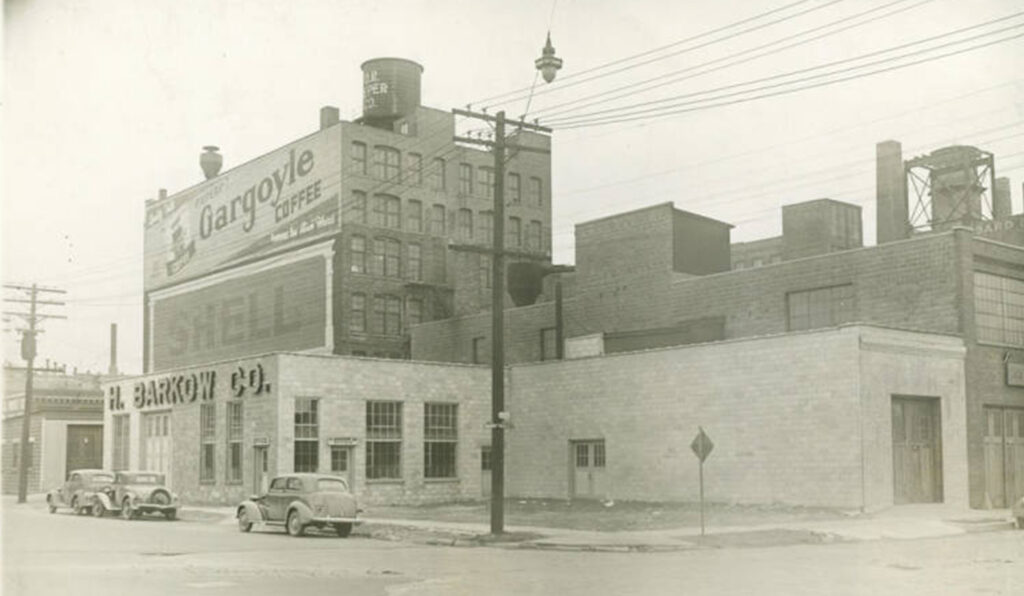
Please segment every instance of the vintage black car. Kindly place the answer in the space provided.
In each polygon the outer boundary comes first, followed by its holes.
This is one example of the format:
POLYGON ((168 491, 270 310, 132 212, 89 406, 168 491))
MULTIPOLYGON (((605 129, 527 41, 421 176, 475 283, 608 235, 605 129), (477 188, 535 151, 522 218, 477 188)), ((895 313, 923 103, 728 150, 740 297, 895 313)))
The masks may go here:
POLYGON ((124 520, 132 520, 145 513, 160 513, 169 520, 176 519, 178 508, 178 497, 165 486, 165 477, 162 473, 145 471, 120 471, 115 474, 114 482, 96 494, 92 507, 93 514, 97 517, 103 517, 107 511, 119 512, 124 520))
POLYGON ((80 469, 69 472, 67 479, 61 488, 51 490, 47 493, 46 500, 50 513, 55 513, 59 507, 69 507, 78 515, 87 514, 92 507, 95 494, 114 482, 114 472, 98 469, 80 469))
POLYGON ((249 532, 256 523, 272 526, 284 526, 287 533, 293 536, 302 536, 307 527, 332 528, 339 537, 348 537, 354 525, 359 523, 356 499, 351 493, 345 479, 337 476, 307 473, 297 473, 281 476, 273 479, 266 494, 252 497, 239 505, 236 512, 239 529, 243 532, 249 532))

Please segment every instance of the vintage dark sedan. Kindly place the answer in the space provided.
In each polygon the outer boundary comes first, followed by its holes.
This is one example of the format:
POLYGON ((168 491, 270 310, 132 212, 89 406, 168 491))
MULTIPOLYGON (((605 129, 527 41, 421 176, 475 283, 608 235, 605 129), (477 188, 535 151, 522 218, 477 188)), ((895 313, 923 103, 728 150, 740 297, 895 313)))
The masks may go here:
POLYGON ((270 526, 284 526, 287 533, 293 536, 301 536, 308 527, 331 528, 341 537, 347 537, 358 522, 357 517, 358 512, 356 500, 350 491, 345 479, 337 476, 308 473, 296 473, 273 478, 266 494, 252 497, 239 505, 236 512, 239 529, 243 532, 249 532, 255 523, 270 526))
POLYGON ((165 486, 165 477, 162 473, 145 471, 120 471, 115 474, 114 481, 111 485, 96 493, 92 508, 95 517, 102 517, 107 511, 120 512, 123 519, 132 520, 145 513, 158 513, 170 520, 176 519, 179 504, 177 495, 165 486))
POLYGON ((95 469, 80 469, 69 472, 67 479, 61 488, 50 490, 47 494, 46 501, 50 513, 55 513, 59 507, 69 507, 78 515, 89 513, 94 501, 95 494, 114 482, 114 473, 105 470, 95 469))

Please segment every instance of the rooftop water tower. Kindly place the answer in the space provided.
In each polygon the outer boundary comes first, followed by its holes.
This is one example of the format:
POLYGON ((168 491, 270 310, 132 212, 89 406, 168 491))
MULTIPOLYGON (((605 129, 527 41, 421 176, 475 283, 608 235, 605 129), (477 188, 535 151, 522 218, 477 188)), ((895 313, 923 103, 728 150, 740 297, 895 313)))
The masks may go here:
POLYGON ((363 121, 370 126, 391 130, 395 122, 413 114, 421 101, 421 77, 424 67, 413 61, 400 58, 376 58, 368 60, 362 64, 364 86, 363 121))
POLYGON ((938 149, 929 154, 905 161, 906 191, 908 196, 909 222, 913 229, 947 230, 957 225, 971 226, 975 223, 993 219, 993 190, 996 186, 993 154, 971 146, 956 145, 938 149))

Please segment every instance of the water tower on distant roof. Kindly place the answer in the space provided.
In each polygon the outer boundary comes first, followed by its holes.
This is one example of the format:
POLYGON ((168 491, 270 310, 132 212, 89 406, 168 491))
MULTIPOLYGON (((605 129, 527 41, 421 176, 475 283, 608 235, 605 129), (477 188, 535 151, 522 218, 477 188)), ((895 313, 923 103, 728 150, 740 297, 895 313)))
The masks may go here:
POLYGON ((995 186, 995 171, 993 154, 971 146, 955 145, 938 149, 929 154, 905 161, 906 191, 908 196, 909 222, 913 229, 947 230, 957 225, 970 226, 978 222, 993 219, 993 190, 995 186))
POLYGON ((391 129, 396 121, 412 115, 421 102, 421 76, 424 68, 419 64, 407 59, 386 57, 367 60, 362 66, 364 84, 363 121, 370 126, 387 129, 391 129))

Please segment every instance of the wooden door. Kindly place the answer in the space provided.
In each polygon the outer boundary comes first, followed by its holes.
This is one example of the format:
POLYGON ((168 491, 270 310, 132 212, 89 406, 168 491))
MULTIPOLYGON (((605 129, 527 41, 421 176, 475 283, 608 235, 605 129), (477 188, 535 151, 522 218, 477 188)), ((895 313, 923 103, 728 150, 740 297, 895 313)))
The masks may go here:
POLYGON ((144 470, 162 473, 165 477, 165 485, 172 486, 171 467, 172 441, 171 417, 170 412, 158 412, 144 415, 142 429, 142 466, 144 470))
POLYGON ((894 477, 894 499, 896 504, 942 502, 941 426, 937 399, 893 398, 892 407, 894 477))
POLYGON ((1024 494, 1024 409, 1015 408, 985 407, 985 432, 983 440, 986 500, 992 507, 1001 508, 1008 507, 1024 494))
POLYGON ((102 425, 67 425, 65 471, 69 472, 77 469, 102 468, 103 430, 102 425))
POLYGON ((1004 418, 1006 423, 1004 437, 1006 448, 1007 506, 1011 505, 1024 496, 1024 409, 1007 409, 1004 418))
POLYGON ((601 498, 606 496, 605 485, 605 444, 603 440, 595 440, 591 441, 575 441, 571 443, 572 475, 571 473, 572 497, 577 498, 601 498))

